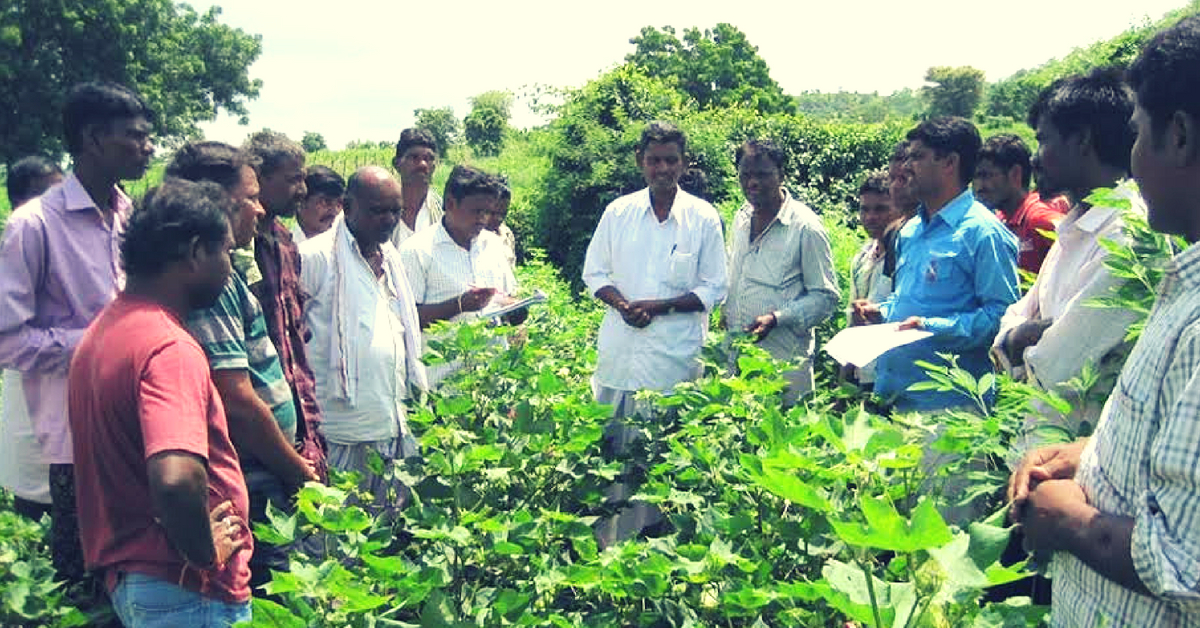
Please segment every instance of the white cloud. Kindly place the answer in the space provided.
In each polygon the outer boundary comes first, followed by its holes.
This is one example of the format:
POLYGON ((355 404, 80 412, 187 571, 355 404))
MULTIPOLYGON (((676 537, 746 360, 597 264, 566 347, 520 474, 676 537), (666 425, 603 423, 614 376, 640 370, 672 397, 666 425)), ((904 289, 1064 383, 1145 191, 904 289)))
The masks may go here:
MULTIPOLYGON (((788 92, 849 90, 888 93, 899 88, 920 86, 926 69, 934 65, 970 65, 983 69, 991 81, 1071 51, 1182 5, 1182 0, 1144 0, 1136 4, 1084 0, 1016 0, 976 3, 947 0, 734 3, 705 0, 616 0, 582 3, 536 0, 433 2, 226 0, 192 3, 200 11, 215 3, 223 8, 222 22, 263 36, 264 52, 250 74, 265 81, 261 97, 250 103, 250 126, 244 128, 226 116, 204 127, 207 137, 238 143, 251 130, 268 127, 299 138, 304 131, 319 131, 334 148, 354 139, 391 140, 412 121, 414 108, 451 105, 460 117, 468 113, 468 97, 494 88, 518 91, 529 85, 578 86, 621 61, 633 48, 627 41, 647 25, 710 28, 720 22, 730 22, 746 33, 771 68, 772 75, 788 92)), ((535 116, 523 110, 515 112, 518 125, 535 122, 535 116)))

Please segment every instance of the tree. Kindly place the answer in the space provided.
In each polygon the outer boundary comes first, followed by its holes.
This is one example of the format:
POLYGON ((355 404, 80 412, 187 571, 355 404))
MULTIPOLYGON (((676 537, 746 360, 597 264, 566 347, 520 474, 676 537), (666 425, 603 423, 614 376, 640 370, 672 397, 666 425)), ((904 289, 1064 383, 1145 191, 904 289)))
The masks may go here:
POLYGON ((459 122, 451 107, 447 106, 439 108, 424 108, 413 110, 416 121, 414 126, 429 131, 434 137, 438 150, 439 156, 444 159, 447 155, 449 148, 457 142, 460 129, 459 122))
POLYGON ((984 71, 968 66, 951 67, 947 66, 938 66, 929 68, 924 79, 932 85, 922 88, 922 94, 928 104, 928 112, 931 117, 947 116, 972 117, 982 99, 984 90, 984 71))
POLYGON ((470 99, 472 110, 464 120, 464 133, 467 143, 478 155, 485 156, 497 155, 503 147, 504 135, 507 130, 513 104, 513 96, 510 92, 493 90, 478 95, 470 99))
POLYGON ((301 145, 305 151, 310 153, 326 149, 327 145, 325 140, 321 134, 316 132, 306 131, 301 141, 301 145))
POLYGON ((259 96, 262 81, 248 77, 248 68, 261 54, 261 37, 219 23, 220 8, 214 6, 201 16, 188 5, 167 0, 7 0, 0 12, 0 161, 8 162, 29 153, 61 155, 63 148, 61 112, 70 85, 89 80, 110 80, 137 88, 157 114, 156 141, 168 143, 199 135, 198 122, 214 119, 221 109, 246 121, 246 102, 259 96))
POLYGON ((685 30, 682 41, 676 37, 674 27, 667 26, 660 30, 648 26, 643 28, 640 34, 629 41, 637 46, 635 52, 626 56, 626 61, 639 66, 651 76, 663 78, 691 96, 701 108, 715 108, 744 105, 765 113, 793 112, 795 106, 792 100, 770 76, 768 66, 742 31, 727 23, 720 23, 713 29, 700 30, 692 28, 685 30))

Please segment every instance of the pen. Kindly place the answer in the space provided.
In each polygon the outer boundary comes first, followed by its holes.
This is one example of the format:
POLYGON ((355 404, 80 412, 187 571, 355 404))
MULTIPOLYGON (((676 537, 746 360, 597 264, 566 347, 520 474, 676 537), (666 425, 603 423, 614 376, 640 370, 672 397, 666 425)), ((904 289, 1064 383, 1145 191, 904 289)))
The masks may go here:
POLYGON ((669 255, 673 255, 675 252, 677 248, 677 244, 673 244, 672 248, 669 255))

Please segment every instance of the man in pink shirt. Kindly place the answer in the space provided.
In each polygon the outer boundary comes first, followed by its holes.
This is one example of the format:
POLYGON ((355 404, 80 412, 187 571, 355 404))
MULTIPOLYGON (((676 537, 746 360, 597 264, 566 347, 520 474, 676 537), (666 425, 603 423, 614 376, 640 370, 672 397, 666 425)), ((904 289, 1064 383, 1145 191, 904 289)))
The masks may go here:
POLYGON ((101 312, 83 335, 71 364, 68 390, 80 530, 87 567, 100 572, 118 617, 126 628, 190 627, 225 628, 250 619, 249 559, 253 543, 246 521, 249 513, 248 496, 237 454, 230 439, 222 401, 211 379, 207 356, 183 325, 189 312, 214 305, 230 277, 234 242, 228 219, 233 201, 218 184, 173 180, 149 194, 147 204, 132 215, 121 246, 121 257, 129 279, 124 290, 101 312))
POLYGON ((43 196, 17 209, 9 218, 0 249, 0 365, 23 373, 23 390, 43 461, 50 465, 52 520, 50 546, 54 565, 61 578, 78 582, 83 576, 74 501, 71 440, 67 414, 67 370, 73 352, 88 324, 114 297, 123 280, 118 257, 119 237, 132 202, 117 186, 118 181, 141 178, 153 153, 150 136, 153 114, 139 95, 126 87, 109 83, 84 83, 70 90, 64 112, 64 135, 75 168, 61 184, 48 190, 43 196))

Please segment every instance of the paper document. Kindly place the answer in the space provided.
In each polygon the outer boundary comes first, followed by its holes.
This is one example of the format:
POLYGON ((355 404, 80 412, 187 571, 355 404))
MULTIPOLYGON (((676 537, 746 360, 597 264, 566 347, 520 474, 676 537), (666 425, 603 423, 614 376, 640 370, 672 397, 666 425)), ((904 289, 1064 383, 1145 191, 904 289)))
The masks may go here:
POLYGON ((543 291, 538 290, 535 294, 531 296, 506 306, 486 309, 479 314, 483 318, 498 318, 529 307, 534 304, 546 302, 547 298, 543 291))
POLYGON ((860 367, 868 364, 887 351, 932 336, 931 332, 916 329, 898 330, 899 323, 889 323, 851 327, 844 329, 827 342, 824 349, 829 355, 842 364, 849 364, 860 367))

